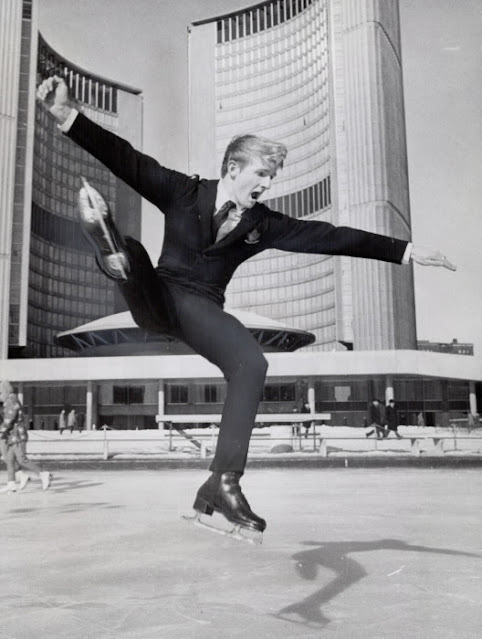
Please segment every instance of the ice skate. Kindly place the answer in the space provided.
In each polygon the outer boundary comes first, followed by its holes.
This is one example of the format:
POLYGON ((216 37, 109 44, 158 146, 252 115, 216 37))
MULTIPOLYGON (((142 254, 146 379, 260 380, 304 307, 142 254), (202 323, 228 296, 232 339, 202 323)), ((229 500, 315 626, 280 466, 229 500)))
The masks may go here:
POLYGON ((19 484, 18 488, 20 492, 24 489, 30 480, 30 476, 28 474, 21 470, 20 470, 15 473, 16 482, 17 480, 19 484))
POLYGON ((4 487, 0 488, 0 493, 5 493, 10 494, 17 491, 16 481, 8 481, 6 485, 4 487))
POLYGON ((262 534, 266 527, 266 522, 252 511, 239 485, 239 479, 242 473, 232 472, 227 472, 222 474, 213 473, 198 491, 193 507, 196 512, 193 516, 184 518, 195 524, 222 535, 229 536, 237 540, 255 544, 262 544, 262 534), (223 516, 222 520, 215 519, 216 525, 209 524, 201 519, 202 515, 212 516, 214 512, 223 516), (225 527, 227 521, 229 526, 225 527))
POLYGON ((42 485, 42 490, 46 490, 50 487, 52 476, 50 472, 46 471, 45 472, 41 472, 40 477, 42 485))
POLYGON ((112 279, 119 280, 127 280, 127 274, 129 270, 129 265, 127 256, 123 250, 123 241, 115 225, 106 203, 102 196, 82 177, 83 186, 79 193, 79 209, 82 229, 87 239, 94 249, 97 263, 103 272, 112 279))

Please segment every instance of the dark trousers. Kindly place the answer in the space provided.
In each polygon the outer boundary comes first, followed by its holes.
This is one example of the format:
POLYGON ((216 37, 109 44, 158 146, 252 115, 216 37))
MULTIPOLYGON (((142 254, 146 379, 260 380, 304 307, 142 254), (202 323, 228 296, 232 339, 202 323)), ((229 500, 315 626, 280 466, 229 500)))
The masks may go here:
POLYGON ((214 472, 244 471, 251 434, 262 393, 268 364, 258 343, 245 326, 209 298, 196 294, 180 284, 164 281, 156 273, 145 250, 138 242, 129 238, 127 242, 127 251, 131 268, 128 281, 120 284, 120 288, 136 323, 141 327, 152 332, 166 332, 183 341, 197 353, 220 368, 227 382, 227 391, 222 416, 217 447, 210 469, 214 472))
POLYGON ((371 423, 369 427, 371 429, 365 433, 367 436, 371 436, 372 434, 376 434, 377 438, 381 438, 385 436, 385 430, 384 426, 381 425, 376 423, 371 423))

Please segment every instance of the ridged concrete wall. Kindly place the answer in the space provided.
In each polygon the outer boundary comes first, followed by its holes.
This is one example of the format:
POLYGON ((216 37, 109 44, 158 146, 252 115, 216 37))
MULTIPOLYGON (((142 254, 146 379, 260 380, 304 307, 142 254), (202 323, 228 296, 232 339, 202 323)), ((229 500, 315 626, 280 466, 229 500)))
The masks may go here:
POLYGON ((0 359, 6 358, 8 351, 9 301, 11 237, 13 210, 16 144, 17 134, 17 115, 22 13, 22 3, 17 0, 1 0, 0 5, 0 85, 1 89, 0 94, 0 290, 2 294, 0 298, 0 359))
MULTIPOLYGON (((335 154, 338 202, 338 223, 404 239, 410 239, 410 216, 398 7, 398 0, 332 0, 331 4, 335 126, 336 130, 335 154)), ((365 260, 340 260, 337 276, 340 311, 337 318, 340 339, 353 342, 354 350, 368 350, 416 348, 415 316, 412 268, 365 260)))

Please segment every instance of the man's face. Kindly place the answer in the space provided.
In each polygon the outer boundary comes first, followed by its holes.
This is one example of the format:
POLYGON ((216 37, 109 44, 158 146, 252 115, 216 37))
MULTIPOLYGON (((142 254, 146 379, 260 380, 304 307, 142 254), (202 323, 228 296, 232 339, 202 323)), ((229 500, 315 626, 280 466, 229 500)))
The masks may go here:
POLYGON ((235 202, 240 208, 247 209, 252 208, 262 195, 266 191, 271 187, 271 183, 277 173, 276 169, 267 167, 260 158, 254 158, 242 168, 241 168, 238 162, 232 161, 228 163, 228 173, 230 189, 230 195, 235 202))

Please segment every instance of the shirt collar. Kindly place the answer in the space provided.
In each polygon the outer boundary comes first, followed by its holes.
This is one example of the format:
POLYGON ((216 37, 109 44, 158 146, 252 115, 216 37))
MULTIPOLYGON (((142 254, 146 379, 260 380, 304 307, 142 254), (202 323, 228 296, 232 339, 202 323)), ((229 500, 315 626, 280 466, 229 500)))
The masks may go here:
MULTIPOLYGON (((218 181, 217 192, 215 203, 215 212, 219 210, 225 202, 231 199, 227 192, 222 179, 218 181)), ((236 209, 237 214, 240 215, 247 209, 236 209)))

